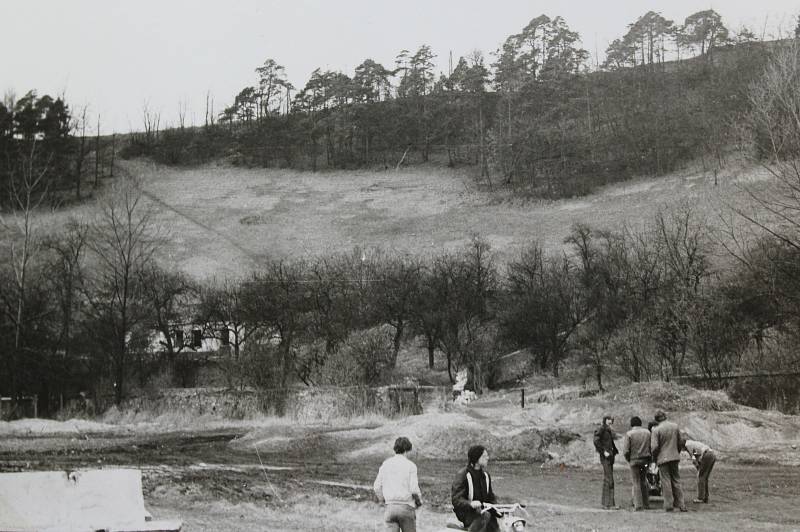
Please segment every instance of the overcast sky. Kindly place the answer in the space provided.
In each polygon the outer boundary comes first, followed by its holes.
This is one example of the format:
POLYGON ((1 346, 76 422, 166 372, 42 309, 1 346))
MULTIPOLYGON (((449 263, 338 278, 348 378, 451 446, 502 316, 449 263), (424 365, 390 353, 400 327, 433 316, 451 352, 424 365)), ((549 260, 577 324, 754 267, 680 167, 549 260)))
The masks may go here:
POLYGON ((0 92, 13 91, 19 97, 32 88, 40 94, 64 94, 74 110, 87 104, 91 115, 101 114, 102 132, 141 129, 143 103, 162 113, 162 125, 177 122, 179 102, 188 103, 188 121, 203 122, 206 91, 214 95, 216 112, 231 103, 238 90, 257 81, 254 69, 270 57, 285 66, 290 81, 300 89, 315 68, 341 70, 348 74, 367 57, 390 67, 400 49, 416 50, 421 44, 429 44, 437 55, 439 68, 446 71, 449 52, 456 58, 478 48, 489 56, 510 35, 518 32, 537 15, 562 16, 573 30, 580 32, 585 50, 602 54, 609 42, 625 33, 627 25, 651 9, 678 23, 695 12, 713 7, 732 31, 745 24, 759 36, 765 31, 767 38, 793 31, 800 2, 781 0, 719 0, 715 3, 687 0, 654 1, 648 0, 250 0, 70 0, 1 1, 3 23, 0 32, 0 92))

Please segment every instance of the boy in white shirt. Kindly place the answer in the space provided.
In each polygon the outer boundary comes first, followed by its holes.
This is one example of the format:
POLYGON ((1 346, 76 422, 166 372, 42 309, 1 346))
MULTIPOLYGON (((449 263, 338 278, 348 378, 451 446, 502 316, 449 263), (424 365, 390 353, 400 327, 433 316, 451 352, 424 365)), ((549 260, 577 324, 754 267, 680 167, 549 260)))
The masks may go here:
POLYGON ((395 442, 394 447, 395 455, 385 460, 381 466, 373 486, 374 491, 379 501, 385 504, 384 522, 388 531, 416 532, 416 508, 422 505, 421 493, 418 483, 417 466, 406 457, 406 453, 412 449, 412 445, 409 439, 405 437, 399 437, 395 442))

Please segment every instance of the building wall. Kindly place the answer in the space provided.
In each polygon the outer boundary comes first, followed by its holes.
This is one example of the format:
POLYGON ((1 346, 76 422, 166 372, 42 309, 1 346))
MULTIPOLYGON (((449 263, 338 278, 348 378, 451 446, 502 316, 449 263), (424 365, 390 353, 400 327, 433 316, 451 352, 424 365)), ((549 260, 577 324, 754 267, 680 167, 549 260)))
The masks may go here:
MULTIPOLYGON (((218 338, 210 338, 203 336, 203 329, 195 325, 184 325, 175 325, 172 337, 174 345, 178 345, 183 343, 192 347, 185 347, 184 350, 205 353, 215 352, 234 341, 233 332, 221 326, 216 328, 220 337, 227 333, 228 340, 227 344, 218 338), (199 331, 199 343, 196 337, 199 331), (182 342, 180 336, 182 332, 182 342)), ((154 330, 150 333, 149 346, 149 351, 154 352, 164 351, 163 341, 165 343, 165 338, 162 332, 154 330)))

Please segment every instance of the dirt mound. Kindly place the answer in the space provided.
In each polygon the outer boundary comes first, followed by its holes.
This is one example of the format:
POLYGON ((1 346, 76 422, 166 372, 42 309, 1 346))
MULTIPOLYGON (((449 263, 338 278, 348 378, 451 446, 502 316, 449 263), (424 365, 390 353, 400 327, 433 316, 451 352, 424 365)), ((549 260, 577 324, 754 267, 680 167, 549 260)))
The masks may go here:
MULTIPOLYGON (((474 402, 445 412, 435 412, 386 421, 377 425, 315 431, 313 447, 345 461, 390 456, 394 439, 402 435, 410 438, 418 457, 426 459, 458 459, 464 456, 469 446, 478 442, 488 447, 493 459, 534 461, 555 465, 561 464, 583 466, 596 463, 597 457, 593 447, 593 432, 606 412, 615 416, 618 448, 628 427, 628 420, 635 415, 647 422, 658 409, 664 410, 691 438, 705 442, 717 451, 723 459, 737 462, 800 463, 799 445, 800 417, 745 407, 736 404, 721 392, 699 390, 670 383, 656 382, 629 385, 594 396, 581 396, 571 389, 551 389, 546 401, 531 403, 522 409, 514 392, 497 392, 486 394, 474 402)), ((263 450, 289 450, 300 441, 308 444, 308 431, 293 433, 262 428, 239 440, 235 445, 244 446, 258 445, 263 450)))
POLYGON ((699 410, 704 411, 727 411, 740 409, 744 407, 731 401, 725 392, 719 391, 700 390, 687 386, 664 382, 651 382, 647 383, 635 383, 604 394, 599 397, 618 402, 632 404, 648 404, 661 410, 682 412, 699 410))
POLYGON ((72 419, 64 421, 60 421, 35 418, 37 419, 25 419, 8 422, 4 422, 0 421, 0 435, 5 436, 35 436, 59 434, 110 433, 118 430, 117 426, 81 419, 72 419))
POLYGON ((429 458, 456 459, 465 457, 470 446, 478 442, 490 449, 492 458, 496 460, 522 460, 540 462, 548 461, 551 457, 551 447, 558 445, 565 445, 582 437, 578 434, 561 428, 547 428, 543 429, 531 428, 496 428, 489 430, 484 425, 472 424, 467 426, 445 427, 433 427, 418 436, 420 455, 429 458))
MULTIPOLYGON (((492 459, 544 461, 549 459, 549 448, 556 444, 565 445, 580 438, 579 434, 557 427, 541 428, 512 426, 508 424, 494 424, 460 413, 431 413, 392 421, 379 427, 342 431, 325 435, 343 444, 340 448, 349 449, 340 455, 341 459, 350 460, 368 457, 381 457, 390 455, 394 439, 402 435, 410 438, 418 457, 433 459, 457 459, 465 456, 469 446, 479 442, 491 449, 492 459)), ((277 443, 273 438, 264 442, 277 443)))

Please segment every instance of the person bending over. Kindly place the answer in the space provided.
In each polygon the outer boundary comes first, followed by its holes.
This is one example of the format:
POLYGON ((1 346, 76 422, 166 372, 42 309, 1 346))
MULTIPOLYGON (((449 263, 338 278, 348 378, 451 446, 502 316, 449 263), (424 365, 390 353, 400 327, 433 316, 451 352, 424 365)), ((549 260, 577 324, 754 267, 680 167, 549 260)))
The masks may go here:
POLYGON ((716 456, 713 450, 707 445, 698 441, 687 439, 684 443, 684 449, 691 457, 694 465, 698 472, 697 493, 697 497, 691 502, 696 503, 708 503, 709 497, 709 478, 716 461, 716 456))

